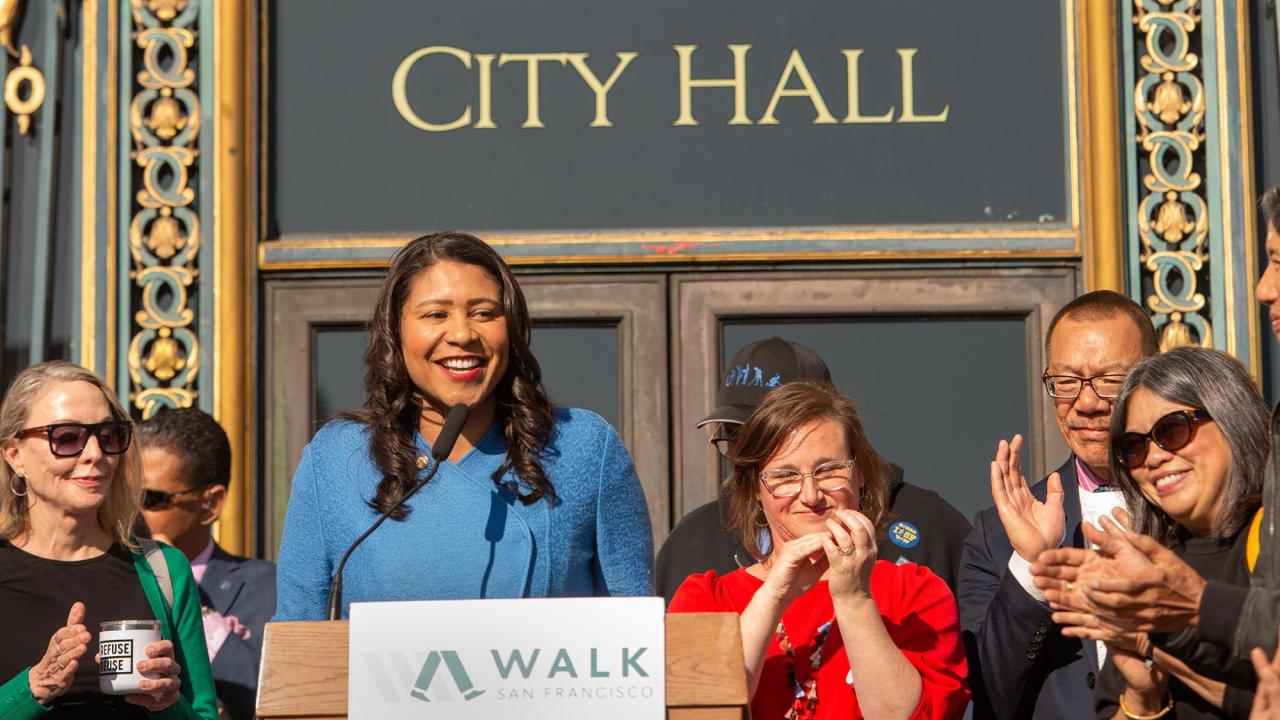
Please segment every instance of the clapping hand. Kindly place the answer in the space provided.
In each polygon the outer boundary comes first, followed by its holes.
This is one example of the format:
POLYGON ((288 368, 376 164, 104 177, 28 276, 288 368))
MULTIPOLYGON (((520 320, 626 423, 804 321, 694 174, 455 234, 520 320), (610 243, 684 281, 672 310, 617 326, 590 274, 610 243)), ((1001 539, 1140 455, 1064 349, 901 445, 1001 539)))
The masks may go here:
POLYGON ((825 568, 820 567, 816 561, 822 557, 824 540, 828 533, 820 532, 800 536, 782 544, 779 550, 773 557, 773 561, 762 589, 767 592, 784 607, 797 597, 814 586, 819 580, 825 568))
POLYGON ((1000 441, 995 459, 991 463, 991 491, 999 517, 1014 550, 1027 562, 1034 562, 1039 554, 1045 550, 1058 547, 1062 540, 1065 527, 1064 496, 1060 477, 1056 472, 1048 478, 1046 500, 1042 503, 1032 495, 1020 469, 1022 438, 1020 434, 1014 436, 1012 442, 1000 441))
POLYGON ((70 608, 66 624, 51 636, 46 653, 37 664, 32 667, 28 674, 30 692, 36 701, 47 706, 50 702, 70 689, 81 657, 87 652, 91 636, 84 625, 85 605, 76 601, 70 608))
POLYGON ((877 559, 877 547, 875 539, 875 527, 868 518, 855 510, 843 509, 835 511, 826 521, 830 534, 823 534, 822 545, 828 560, 830 591, 833 598, 844 597, 870 599, 870 576, 877 559))
POLYGON ((1280 645, 1274 657, 1269 661, 1262 648, 1254 648, 1251 653, 1251 660, 1259 679, 1249 720, 1280 720, 1280 645))
POLYGON ((1098 551, 1062 548, 1043 553, 1031 570, 1052 606, 1058 609, 1088 614, 1122 631, 1172 631, 1192 624, 1197 615, 1205 581, 1177 555, 1150 537, 1129 531, 1105 515, 1100 520, 1102 531, 1087 524, 1082 526, 1086 539, 1098 546, 1098 551))
POLYGON ((1094 614, 1096 608, 1084 594, 1086 589, 1094 587, 1098 580, 1124 573, 1138 573, 1149 564, 1146 558, 1122 540, 1129 531, 1130 517, 1122 507, 1112 511, 1116 519, 1104 516, 1099 519, 1103 527, 1113 529, 1115 537, 1087 522, 1082 523, 1082 532, 1091 546, 1097 546, 1101 552, 1086 548, 1058 548, 1043 552, 1031 569, 1037 587, 1044 591, 1046 599, 1055 610, 1053 621, 1064 626, 1063 635, 1103 641, 1132 651, 1132 637, 1137 634, 1115 625, 1104 618, 1094 614))

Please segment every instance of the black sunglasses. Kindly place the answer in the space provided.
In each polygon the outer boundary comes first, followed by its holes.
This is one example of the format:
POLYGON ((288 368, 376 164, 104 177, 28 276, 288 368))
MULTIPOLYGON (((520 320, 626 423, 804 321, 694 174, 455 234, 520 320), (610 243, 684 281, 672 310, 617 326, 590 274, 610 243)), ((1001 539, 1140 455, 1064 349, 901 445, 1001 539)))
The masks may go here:
POLYGON ((97 437, 100 449, 103 453, 112 455, 121 454, 129 448, 131 436, 131 422, 114 420, 100 423, 89 424, 70 422, 53 424, 19 430, 13 437, 20 439, 41 433, 46 434, 51 453, 57 457, 73 457, 82 453, 91 435, 97 437))
POLYGON ((1115 441, 1113 450, 1116 457, 1121 464, 1130 469, 1138 468, 1145 462, 1148 452, 1148 440, 1152 441, 1161 448, 1170 452, 1174 452, 1185 447, 1194 439, 1197 427, 1213 419, 1206 409, 1174 411, 1158 419, 1148 433, 1124 433, 1115 441))
POLYGON ((167 509, 173 506, 175 497, 182 495, 202 492, 203 487, 198 487, 180 491, 170 492, 148 489, 144 490, 142 502, 142 508, 148 510, 155 511, 167 509))

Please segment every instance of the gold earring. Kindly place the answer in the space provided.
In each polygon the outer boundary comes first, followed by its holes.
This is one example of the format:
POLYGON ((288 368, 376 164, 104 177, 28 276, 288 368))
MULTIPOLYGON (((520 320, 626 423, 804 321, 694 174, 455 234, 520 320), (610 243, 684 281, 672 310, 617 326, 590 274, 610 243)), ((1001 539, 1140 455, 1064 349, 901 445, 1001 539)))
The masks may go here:
POLYGON ((10 489, 13 494, 18 497, 23 497, 28 493, 27 482, 27 476, 24 474, 16 474, 11 476, 10 485, 10 489), (15 481, 19 479, 22 481, 23 488, 22 492, 18 492, 15 481))

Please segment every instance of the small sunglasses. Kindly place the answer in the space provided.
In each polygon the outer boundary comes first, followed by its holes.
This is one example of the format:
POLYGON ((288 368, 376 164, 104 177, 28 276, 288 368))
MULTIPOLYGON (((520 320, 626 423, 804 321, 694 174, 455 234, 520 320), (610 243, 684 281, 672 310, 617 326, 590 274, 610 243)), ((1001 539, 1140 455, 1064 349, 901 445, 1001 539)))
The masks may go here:
POLYGON ((203 487, 198 487, 181 491, 169 492, 149 489, 145 489, 142 501, 142 508, 148 510, 155 511, 168 509, 174 505, 174 501, 177 496, 202 492, 203 487))
POLYGON ((1116 457, 1121 464, 1130 469, 1138 468, 1145 462, 1148 452, 1148 439, 1166 451, 1174 452, 1183 448, 1192 441, 1199 426, 1213 419, 1206 409, 1174 411, 1158 419, 1148 433, 1124 433, 1115 441, 1113 449, 1116 457))
POLYGON ((57 457, 74 457, 83 452, 90 436, 95 436, 103 453, 111 455, 121 454, 129 448, 131 437, 131 424, 126 421, 109 421, 101 423, 87 424, 71 422, 53 424, 20 430, 13 436, 20 439, 39 434, 45 434, 52 454, 57 457))

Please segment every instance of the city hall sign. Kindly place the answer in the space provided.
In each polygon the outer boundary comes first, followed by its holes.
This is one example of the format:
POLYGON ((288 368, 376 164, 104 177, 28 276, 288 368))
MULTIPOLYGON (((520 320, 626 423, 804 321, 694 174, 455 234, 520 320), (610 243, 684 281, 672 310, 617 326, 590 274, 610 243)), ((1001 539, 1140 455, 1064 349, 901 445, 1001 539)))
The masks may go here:
MULTIPOLYGON (((609 115, 609 95, 632 64, 645 62, 638 51, 617 51, 612 68, 603 77, 589 65, 590 52, 473 52, 453 46, 433 45, 411 52, 397 67, 391 82, 393 104, 401 117, 413 127, 429 132, 446 132, 465 128, 497 129, 493 116, 495 72, 523 73, 525 113, 521 128, 544 128, 540 88, 542 72, 565 72, 575 76, 591 91, 595 106, 580 109, 588 127, 615 127, 609 115), (474 74, 474 95, 460 98, 435 94, 410 98, 407 79, 419 64, 428 62, 453 63, 455 71, 474 74), (459 106, 463 108, 449 120, 427 120, 424 115, 435 117, 459 106)), ((896 84, 900 89, 899 104, 868 113, 863 110, 860 90, 862 49, 840 49, 837 54, 843 58, 845 77, 841 87, 819 88, 799 48, 793 48, 780 70, 773 69, 777 79, 762 111, 751 117, 752 98, 748 97, 749 54, 753 44, 727 44, 724 50, 732 56, 732 74, 724 78, 695 75, 694 57, 699 45, 673 45, 679 69, 672 81, 679 99, 672 126, 696 126, 694 91, 732 91, 733 113, 726 125, 778 125, 777 109, 784 99, 795 98, 794 102, 807 102, 813 113, 811 124, 945 123, 951 107, 943 102, 936 112, 919 112, 915 87, 915 60, 920 48, 896 48, 897 72, 896 84), (843 116, 837 119, 827 98, 838 95, 843 101, 843 116)), ((770 69, 755 69, 767 74, 770 69)))
MULTIPOLYGON (((1043 233, 1054 234, 1053 253, 1073 252, 1080 158, 1075 1, 986 0, 977 4, 927 0, 649 0, 641 4, 616 0, 477 0, 424 3, 399 0, 275 0, 271 16, 265 135, 268 238, 338 245, 346 255, 365 257, 368 243, 411 236, 429 228, 459 227, 516 237, 503 251, 530 257, 634 256, 697 244, 697 252, 761 258, 761 252, 897 251, 890 245, 851 244, 862 228, 908 227, 898 235, 959 230, 981 239, 965 249, 1005 248, 981 226, 1018 224, 1039 234, 1009 241, 1040 247, 1043 233)), ((925 249, 951 253, 956 242, 925 249)))

